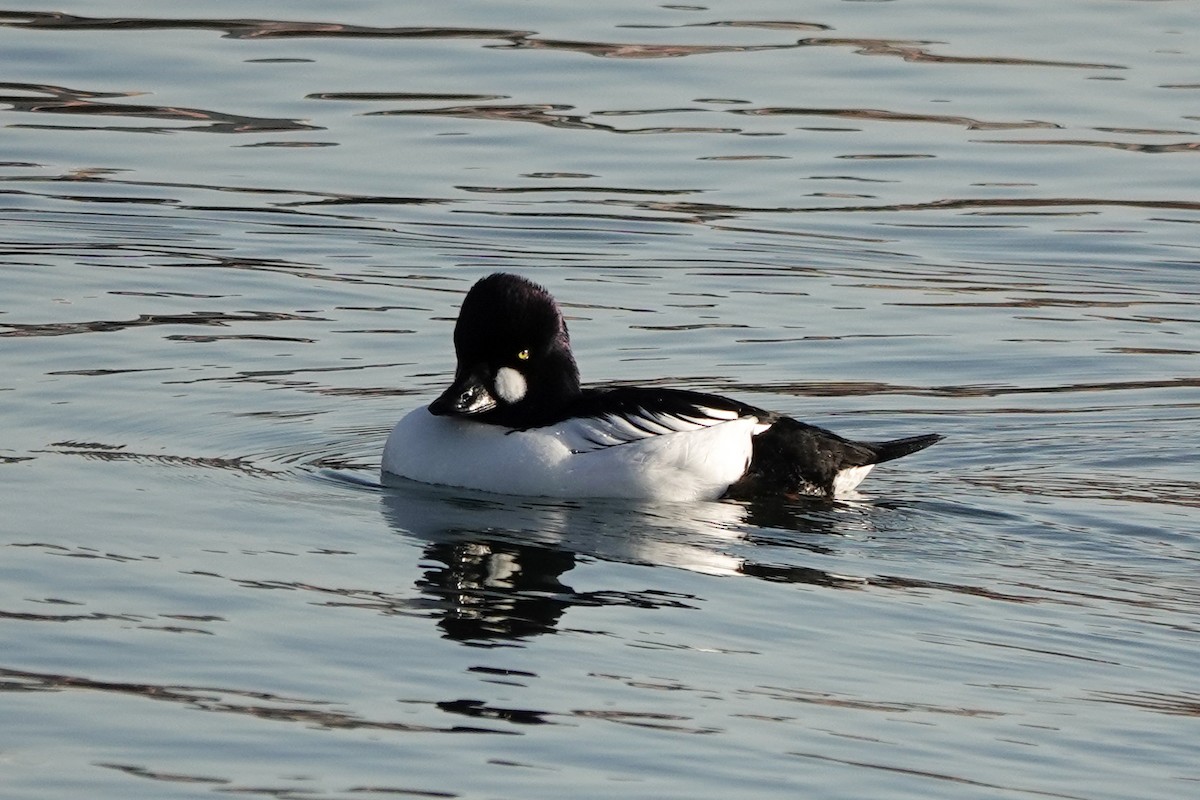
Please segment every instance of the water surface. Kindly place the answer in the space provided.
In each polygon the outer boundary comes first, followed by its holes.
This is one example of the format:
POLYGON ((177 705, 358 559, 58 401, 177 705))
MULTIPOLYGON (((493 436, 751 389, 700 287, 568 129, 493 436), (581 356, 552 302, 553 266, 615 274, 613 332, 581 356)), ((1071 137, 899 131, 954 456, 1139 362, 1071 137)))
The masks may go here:
POLYGON ((1062 4, 901 2, 609 4, 595 11, 553 4, 212 2, 188 15, 94 0, 67 8, 0 9, 0 410, 0 654, 0 786, 8 797, 715 797, 1180 798, 1196 787, 1200 443, 1197 153, 1200 127, 1192 3, 1115 0, 1062 4), (946 442, 874 473, 855 502, 653 505, 504 498, 421 486, 373 487, 386 431, 403 412, 436 396, 454 368, 449 336, 461 296, 480 275, 514 270, 547 284, 563 301, 585 380, 715 390, 868 440, 940 430, 946 442))

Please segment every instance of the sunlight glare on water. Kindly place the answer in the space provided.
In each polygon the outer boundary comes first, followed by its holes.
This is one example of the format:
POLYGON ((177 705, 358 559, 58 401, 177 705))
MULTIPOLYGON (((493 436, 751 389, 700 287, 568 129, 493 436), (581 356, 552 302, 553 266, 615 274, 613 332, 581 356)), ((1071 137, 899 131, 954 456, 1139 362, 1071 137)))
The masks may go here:
POLYGON ((1195 787, 1200 476, 1197 255, 1200 106, 1191 3, 1096 0, 1066 4, 909 2, 520 4, 215 2, 187 11, 95 0, 70 7, 0 9, 0 404, 6 424, 0 443, 0 795, 16 797, 662 797, 1179 798, 1195 787), (945 442, 875 471, 852 501, 653 504, 510 498, 422 485, 377 486, 381 447, 396 418, 444 390, 454 370, 451 329, 464 293, 476 279, 502 269, 542 281, 562 302, 585 383, 662 385, 725 394, 869 441, 939 431, 945 442))

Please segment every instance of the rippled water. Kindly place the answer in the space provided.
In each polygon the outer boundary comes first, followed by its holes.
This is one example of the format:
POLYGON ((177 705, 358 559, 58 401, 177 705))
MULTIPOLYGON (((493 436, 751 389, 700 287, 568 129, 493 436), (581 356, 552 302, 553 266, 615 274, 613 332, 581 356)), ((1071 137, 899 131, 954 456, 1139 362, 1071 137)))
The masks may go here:
POLYGON ((93 0, 68 9, 0 9, 0 513, 0 795, 15 797, 730 797, 1189 797, 1197 787, 1200 324, 1200 102, 1194 4, 1180 1, 608 4, 208 2, 197 12, 93 0), (942 431, 945 443, 873 473, 859 502, 662 505, 521 500, 423 487, 382 490, 373 485, 383 439, 395 418, 443 388, 453 365, 449 334, 461 295, 477 277, 502 267, 544 281, 565 303, 585 381, 658 383, 725 393, 866 439, 942 431))

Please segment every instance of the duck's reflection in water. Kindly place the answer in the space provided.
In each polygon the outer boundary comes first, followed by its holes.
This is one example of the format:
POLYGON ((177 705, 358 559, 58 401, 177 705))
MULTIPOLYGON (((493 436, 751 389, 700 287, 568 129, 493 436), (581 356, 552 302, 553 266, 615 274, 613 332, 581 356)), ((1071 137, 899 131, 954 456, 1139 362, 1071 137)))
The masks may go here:
POLYGON ((553 631, 567 608, 579 600, 577 594, 559 578, 575 566, 575 554, 537 545, 522 545, 494 538, 434 541, 424 548, 427 565, 415 585, 443 611, 438 624, 449 638, 477 643, 518 639, 553 631))
POLYGON ((639 505, 603 501, 573 502, 494 496, 398 481, 382 494, 382 510, 393 531, 425 541, 424 555, 416 585, 422 594, 421 604, 437 614, 446 637, 478 646, 496 646, 556 630, 568 607, 580 605, 630 605, 647 608, 693 606, 698 597, 660 589, 577 591, 566 577, 578 563, 600 561, 680 569, 702 573, 831 586, 861 585, 861 580, 794 563, 796 549, 814 555, 828 555, 838 534, 863 533, 871 516, 850 505, 825 502, 809 506, 786 503, 753 504, 725 502, 639 505), (759 561, 753 558, 758 543, 775 556, 786 553, 786 558, 759 561))

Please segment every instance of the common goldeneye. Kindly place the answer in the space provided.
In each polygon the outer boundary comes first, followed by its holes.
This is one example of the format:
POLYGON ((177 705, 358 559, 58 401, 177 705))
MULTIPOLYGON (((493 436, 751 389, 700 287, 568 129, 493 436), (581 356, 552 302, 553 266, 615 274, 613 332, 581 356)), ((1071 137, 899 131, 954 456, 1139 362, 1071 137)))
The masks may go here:
POLYGON ((382 458, 382 472, 418 481, 505 494, 575 498, 600 497, 686 501, 735 497, 815 495, 833 497, 850 493, 875 465, 925 449, 943 437, 930 434, 876 443, 850 441, 829 431, 725 397, 694 391, 638 387, 581 388, 566 324, 555 300, 546 289, 520 276, 500 272, 479 280, 465 296, 453 334, 458 366, 452 384, 435 401, 404 416, 389 434, 382 458))

